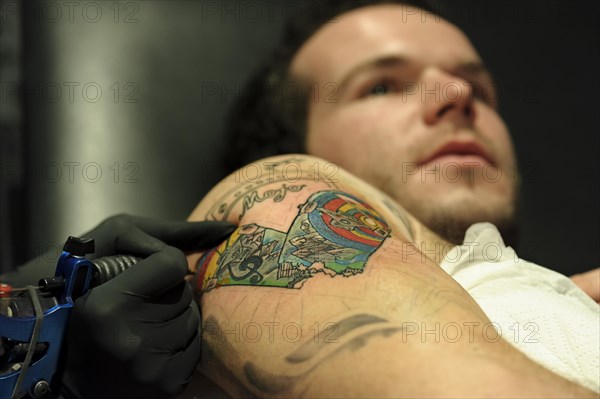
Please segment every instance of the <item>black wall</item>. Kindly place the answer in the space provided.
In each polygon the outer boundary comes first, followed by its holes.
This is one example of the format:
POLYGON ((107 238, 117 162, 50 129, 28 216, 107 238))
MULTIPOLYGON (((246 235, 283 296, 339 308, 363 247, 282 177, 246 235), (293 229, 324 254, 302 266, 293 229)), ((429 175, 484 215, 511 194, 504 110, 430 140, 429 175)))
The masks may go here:
POLYGON ((600 9, 597 2, 585 1, 457 1, 457 11, 451 13, 466 32, 494 73, 501 91, 500 108, 513 136, 522 175, 522 199, 520 256, 566 274, 586 270, 600 265, 598 246, 600 242, 600 162, 599 158, 600 142, 599 92, 600 46, 597 19, 600 9))

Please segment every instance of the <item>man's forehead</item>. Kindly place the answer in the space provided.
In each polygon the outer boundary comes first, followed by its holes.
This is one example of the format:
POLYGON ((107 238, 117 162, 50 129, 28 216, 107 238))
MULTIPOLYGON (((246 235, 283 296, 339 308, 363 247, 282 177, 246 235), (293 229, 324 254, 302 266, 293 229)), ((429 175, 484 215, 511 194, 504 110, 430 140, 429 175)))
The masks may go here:
POLYGON ((471 44, 462 31, 450 23, 424 11, 415 12, 414 7, 409 14, 405 6, 385 4, 360 8, 338 16, 319 29, 299 50, 292 61, 291 70, 294 74, 310 79, 319 78, 331 79, 335 81, 341 79, 356 66, 381 58, 396 56, 428 65, 436 65, 449 68, 459 64, 475 63, 480 61, 479 57, 471 44))

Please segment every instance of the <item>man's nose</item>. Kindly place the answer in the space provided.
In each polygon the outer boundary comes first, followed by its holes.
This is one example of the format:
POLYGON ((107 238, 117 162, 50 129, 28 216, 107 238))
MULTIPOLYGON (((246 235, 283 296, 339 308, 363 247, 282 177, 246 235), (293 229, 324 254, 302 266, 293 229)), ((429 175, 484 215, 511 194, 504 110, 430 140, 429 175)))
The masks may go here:
POLYGON ((473 89, 470 83, 463 79, 443 71, 436 68, 433 68, 424 72, 421 88, 421 100, 424 104, 423 111, 423 118, 426 125, 434 125, 444 121, 453 123, 459 126, 472 126, 476 115, 473 103, 473 89))

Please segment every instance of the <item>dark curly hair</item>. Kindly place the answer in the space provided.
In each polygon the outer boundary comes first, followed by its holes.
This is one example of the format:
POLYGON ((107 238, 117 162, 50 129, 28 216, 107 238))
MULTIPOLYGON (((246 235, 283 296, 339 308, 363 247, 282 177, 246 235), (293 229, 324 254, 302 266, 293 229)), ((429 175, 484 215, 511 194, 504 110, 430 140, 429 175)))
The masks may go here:
POLYGON ((418 8, 437 16, 441 16, 441 9, 436 9, 430 0, 361 0, 311 1, 304 0, 301 14, 310 18, 302 18, 290 19, 284 29, 282 38, 269 57, 254 73, 230 110, 225 132, 227 145, 221 158, 224 171, 230 172, 256 160, 269 156, 287 153, 305 153, 305 140, 308 100, 310 96, 310 83, 302 81, 288 73, 290 64, 299 47, 324 24, 339 15, 357 8, 379 4, 400 4, 418 8))

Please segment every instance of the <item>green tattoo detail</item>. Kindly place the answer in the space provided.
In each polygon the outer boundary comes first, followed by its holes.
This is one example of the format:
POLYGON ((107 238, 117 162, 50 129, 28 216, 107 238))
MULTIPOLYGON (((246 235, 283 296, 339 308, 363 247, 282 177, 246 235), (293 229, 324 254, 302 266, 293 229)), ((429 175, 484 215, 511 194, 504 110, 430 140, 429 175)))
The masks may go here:
POLYGON ((381 244, 390 232, 390 228, 380 215, 370 206, 354 196, 337 191, 327 191, 316 192, 303 204, 299 206, 299 212, 287 233, 253 224, 244 225, 215 251, 206 255, 199 261, 198 270, 204 271, 204 277, 198 281, 203 287, 196 287, 205 291, 218 286, 231 285, 245 285, 295 288, 299 288, 310 278, 320 273, 331 276, 352 276, 362 272, 369 257, 381 244))

